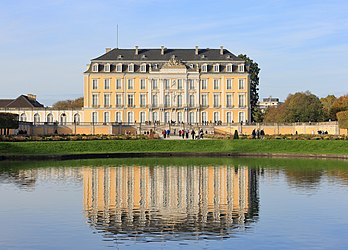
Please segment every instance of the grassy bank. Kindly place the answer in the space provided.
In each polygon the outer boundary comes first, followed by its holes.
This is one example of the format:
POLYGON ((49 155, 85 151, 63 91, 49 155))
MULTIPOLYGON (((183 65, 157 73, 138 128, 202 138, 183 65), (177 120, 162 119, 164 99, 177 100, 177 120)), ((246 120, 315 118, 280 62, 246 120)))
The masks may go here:
POLYGON ((91 141, 53 141, 31 142, 0 142, 0 155, 47 155, 97 153, 134 152, 223 152, 246 153, 272 153, 327 154, 343 154, 348 155, 348 140, 337 140, 333 141, 323 140, 234 140, 94 140, 91 141))

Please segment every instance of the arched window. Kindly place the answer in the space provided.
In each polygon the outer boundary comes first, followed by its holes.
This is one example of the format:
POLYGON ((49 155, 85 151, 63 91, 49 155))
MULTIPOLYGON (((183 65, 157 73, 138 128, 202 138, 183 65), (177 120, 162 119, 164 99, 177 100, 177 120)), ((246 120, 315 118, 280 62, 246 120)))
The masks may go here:
POLYGON ((25 122, 26 122, 27 118, 25 113, 22 113, 20 116, 20 121, 25 122))
POLYGON ((80 124, 80 116, 77 112, 74 116, 74 123, 78 125, 80 124))
POLYGON ((146 117, 145 119, 146 115, 145 117, 145 112, 140 112, 140 122, 143 123, 146 121, 146 117))
POLYGON ((66 122, 67 118, 65 113, 63 113, 62 115, 61 113, 60 120, 61 125, 66 125, 66 122))
POLYGON ((52 113, 49 113, 47 116, 47 123, 49 124, 53 124, 53 120, 54 120, 52 113))
POLYGON ((120 123, 121 121, 122 123, 122 119, 121 112, 116 112, 116 122, 120 123))
POLYGON ((133 112, 128 112, 128 124, 130 124, 134 123, 134 116, 133 112))
POLYGON ((37 112, 34 116, 34 125, 38 125, 40 122, 40 116, 37 112))

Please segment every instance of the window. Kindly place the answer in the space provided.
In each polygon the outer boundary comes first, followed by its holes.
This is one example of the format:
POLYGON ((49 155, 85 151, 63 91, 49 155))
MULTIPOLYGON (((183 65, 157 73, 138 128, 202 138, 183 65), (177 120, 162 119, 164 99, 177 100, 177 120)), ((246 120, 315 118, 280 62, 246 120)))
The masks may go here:
POLYGON ((157 95, 153 95, 152 98, 152 105, 153 107, 157 107, 158 105, 158 96, 157 95))
POLYGON ((245 85, 244 83, 244 79, 239 79, 238 84, 239 82, 238 86, 239 90, 240 90, 244 89, 245 85))
POLYGON ((195 96, 194 95, 190 95, 189 98, 189 105, 190 107, 194 107, 195 103, 195 96))
POLYGON ((92 94, 92 105, 93 107, 97 107, 98 105, 98 94, 92 94))
POLYGON ((202 122, 205 123, 208 121, 207 114, 207 112, 202 112, 202 122))
POLYGON ((208 97, 205 93, 203 96, 202 94, 202 105, 203 107, 207 107, 208 105, 208 97))
POLYGON ((219 72, 220 70, 220 65, 219 64, 215 64, 214 67, 214 72, 219 72))
POLYGON ((67 117, 65 113, 63 113, 62 115, 61 113, 60 120, 61 125, 66 125, 67 120, 66 122, 67 118, 67 117))
POLYGON ((220 88, 220 80, 218 79, 214 79, 214 90, 219 90, 220 88))
POLYGON ((21 113, 20 120, 21 121, 26 122, 27 118, 25 113, 23 113, 22 115, 21 113))
POLYGON ((122 87, 122 79, 116 79, 116 89, 121 89, 122 87))
POLYGON ((106 124, 110 122, 110 113, 108 112, 104 112, 104 124, 106 124))
POLYGON ((190 112, 189 115, 189 123, 193 124, 195 121, 195 113, 194 112, 190 112))
POLYGON ((128 120, 129 125, 130 124, 134 123, 134 113, 132 112, 128 112, 128 116, 127 114, 128 118, 127 116, 128 120))
POLYGON ((117 108, 123 107, 122 106, 122 94, 116 94, 116 103, 115 103, 117 108))
POLYGON ((110 107, 110 94, 104 94, 104 107, 110 107))
POLYGON ((227 112, 226 115, 226 122, 228 123, 232 123, 232 113, 231 112, 227 112))
POLYGON ((128 94, 128 107, 134 107, 134 95, 132 94, 128 94))
POLYGON ((176 88, 181 89, 183 88, 182 82, 182 79, 178 79, 177 81, 178 87, 176 88))
POLYGON ((158 121, 158 113, 157 112, 153 112, 152 115, 153 121, 155 121, 153 122, 158 121))
POLYGON ((146 105, 146 95, 144 94, 140 94, 140 105, 141 107, 145 107, 146 105))
POLYGON ((240 72, 244 72, 244 65, 242 64, 243 65, 238 65, 238 71, 240 72))
POLYGON ((178 107, 182 107, 182 95, 178 95, 177 98, 177 105, 178 107))
POLYGON ((104 88, 105 90, 109 90, 110 88, 110 79, 104 79, 104 88))
POLYGON ((226 97, 226 107, 231 108, 232 106, 232 94, 227 94, 226 97))
POLYGON ((157 79, 153 79, 152 82, 152 89, 158 89, 158 83, 157 79))
POLYGON ((201 83, 202 85, 202 90, 206 90, 207 88, 207 79, 202 79, 201 83))
POLYGON ((220 106, 220 94, 214 94, 214 98, 213 102, 214 108, 219 108, 220 106))
POLYGON ((164 81, 164 87, 165 89, 169 89, 170 87, 170 81, 167 79, 162 80, 164 81))
POLYGON ((164 107, 169 107, 170 105, 170 96, 169 95, 165 95, 164 102, 164 107))
POLYGON ((110 64, 105 64, 104 67, 104 72, 110 72, 110 64))
POLYGON ((144 123, 146 120, 145 112, 140 112, 140 123, 144 123))
POLYGON ((116 65, 116 72, 122 72, 122 64, 120 63, 116 65))
POLYGON ((74 113, 74 123, 78 125, 80 124, 80 115, 76 113, 75 115, 74 113))
POLYGON ((128 89, 130 90, 134 89, 134 79, 128 79, 128 89))
POLYGON ((40 116, 37 112, 34 116, 34 125, 38 125, 36 124, 40 123, 40 116))
POLYGON ((228 64, 226 67, 226 71, 228 72, 232 72, 232 68, 233 70, 232 65, 233 64, 228 64))
POLYGON ((243 94, 239 94, 238 99, 238 103, 239 107, 245 107, 245 95, 243 94))
POLYGON ((240 122, 244 122, 245 120, 245 113, 243 112, 239 112, 238 117, 238 121, 240 122))
POLYGON ((226 89, 231 90, 232 88, 232 79, 227 79, 226 82, 226 89))
POLYGON ((146 72, 146 64, 141 64, 140 68, 140 72, 146 72))
POLYGON ((93 124, 98 122, 97 116, 97 112, 92 112, 92 122, 93 124))
POLYGON ((128 67, 128 72, 134 72, 134 64, 129 64, 128 67))
POLYGON ((92 69, 93 72, 98 72, 98 64, 93 64, 92 69))
POLYGON ((170 113, 169 112, 165 112, 164 115, 164 122, 166 123, 170 122, 170 113))
POLYGON ((53 119, 54 119, 52 114, 51 113, 47 115, 47 123, 49 124, 53 124, 53 119))
POLYGON ((179 123, 183 122, 183 118, 182 120, 183 115, 182 112, 178 112, 177 115, 177 119, 178 123, 179 123))
POLYGON ((201 67, 201 71, 203 72, 207 72, 207 64, 203 64, 201 67))
POLYGON ((189 89, 192 90, 194 89, 194 80, 190 79, 188 81, 189 85, 189 89))
POLYGON ((140 79, 140 89, 142 90, 146 89, 146 80, 144 79, 140 79))
POLYGON ((98 79, 92 79, 92 89, 98 89, 98 79))
POLYGON ((219 120, 220 122, 220 113, 218 112, 214 112, 214 123, 218 122, 219 120))
POLYGON ((118 123, 122 122, 122 119, 121 112, 116 112, 116 116, 115 121, 118 123))

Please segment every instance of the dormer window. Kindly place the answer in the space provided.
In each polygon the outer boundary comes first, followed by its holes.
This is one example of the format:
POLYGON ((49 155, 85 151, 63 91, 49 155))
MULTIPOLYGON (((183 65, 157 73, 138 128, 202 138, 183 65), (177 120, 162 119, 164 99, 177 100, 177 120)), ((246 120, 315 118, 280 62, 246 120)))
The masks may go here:
POLYGON ((122 59, 122 55, 118 55, 117 59, 122 59))
POLYGON ((104 72, 110 72, 110 64, 105 64, 104 67, 104 72))
POLYGON ((238 65, 238 71, 240 72, 244 72, 244 64, 240 64, 242 65, 238 65))
POLYGON ((92 67, 92 72, 98 72, 98 64, 93 64, 92 67))
POLYGON ((207 64, 203 64, 201 67, 201 71, 203 72, 207 72, 207 64))
POLYGON ((129 64, 128 67, 128 72, 134 72, 134 64, 129 64))
POLYGON ((220 70, 220 65, 219 64, 215 64, 214 67, 214 72, 219 72, 220 70))
POLYGON ((232 64, 228 64, 226 67, 226 72, 232 72, 232 64))
POLYGON ((158 64, 154 64, 153 67, 154 69, 158 69, 158 64))
POLYGON ((190 64, 190 68, 193 69, 194 68, 194 64, 190 64))
POLYGON ((146 72, 146 64, 144 63, 145 64, 141 64, 140 68, 140 72, 146 72))
POLYGON ((120 63, 116 65, 116 72, 122 72, 122 64, 120 63))

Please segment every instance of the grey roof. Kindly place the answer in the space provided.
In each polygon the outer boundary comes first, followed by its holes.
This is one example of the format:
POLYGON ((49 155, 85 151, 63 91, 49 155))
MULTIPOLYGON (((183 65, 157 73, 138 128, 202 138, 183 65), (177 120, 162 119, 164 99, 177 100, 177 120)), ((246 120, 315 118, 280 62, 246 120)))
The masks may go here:
POLYGON ((223 49, 223 55, 220 54, 220 49, 199 49, 198 55, 195 54, 195 49, 165 49, 164 55, 161 55, 161 49, 146 49, 138 48, 138 55, 135 54, 136 49, 116 49, 116 48, 96 58, 92 59, 93 62, 94 60, 99 61, 107 60, 114 61, 126 61, 130 60, 139 61, 167 61, 174 56, 178 59, 184 61, 244 61, 239 58, 226 49, 223 49))
POLYGON ((43 108, 44 106, 36 100, 24 95, 22 95, 15 99, 4 99, 0 100, 0 108, 43 108))

